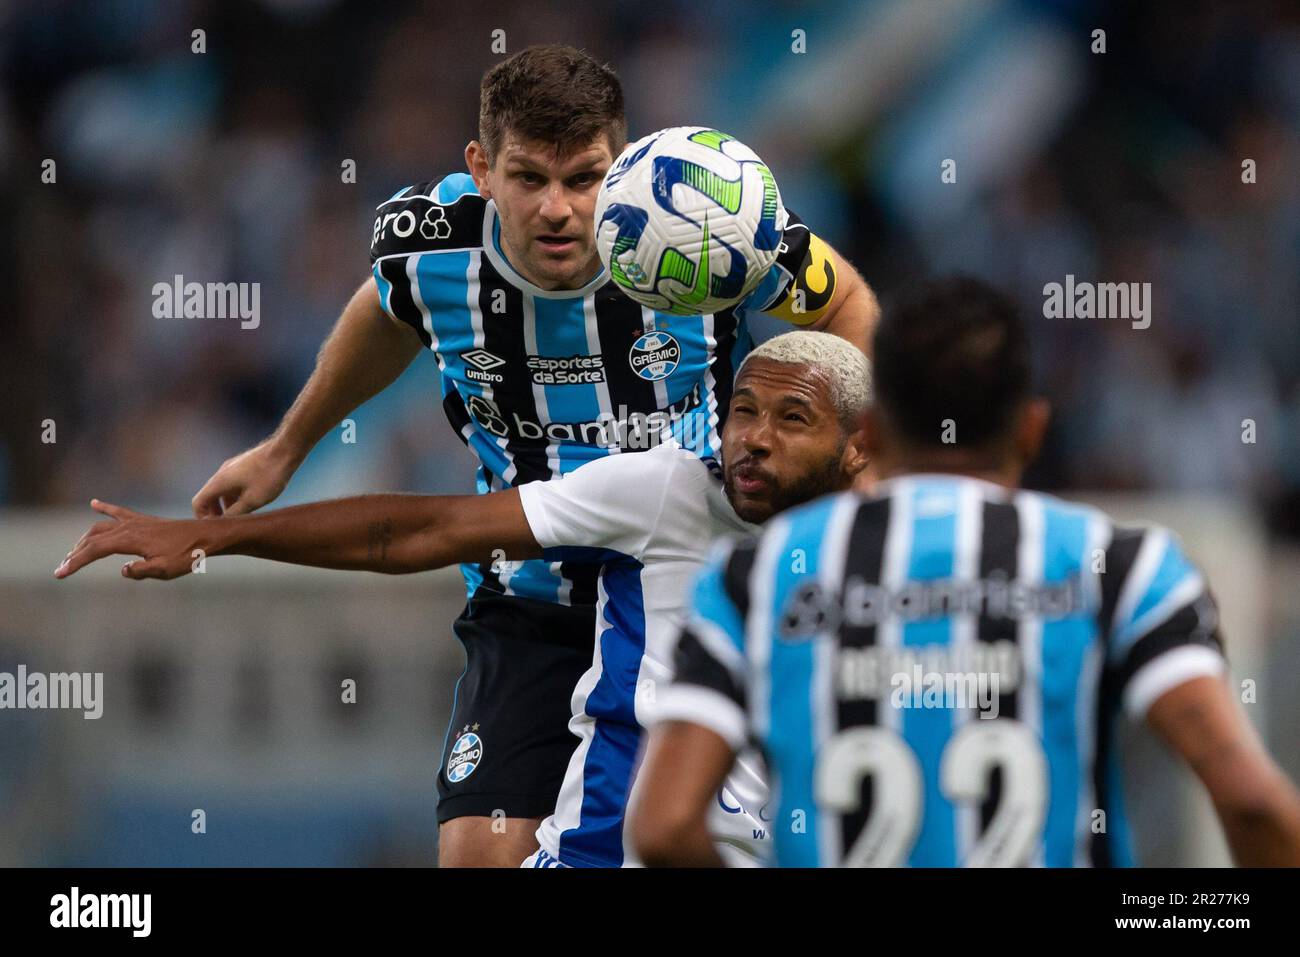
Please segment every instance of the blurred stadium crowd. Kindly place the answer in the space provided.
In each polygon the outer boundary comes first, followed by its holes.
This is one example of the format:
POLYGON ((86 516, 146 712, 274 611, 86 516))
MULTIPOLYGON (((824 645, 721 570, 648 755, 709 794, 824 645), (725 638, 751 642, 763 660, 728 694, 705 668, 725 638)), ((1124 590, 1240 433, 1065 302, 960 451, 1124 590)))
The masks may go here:
MULTIPOLYGON (((775 172, 787 203, 854 261, 885 300, 909 279, 959 268, 1013 289, 1035 322, 1041 383, 1057 409, 1051 444, 1029 483, 1041 488, 1204 490, 1255 502, 1280 534, 1300 537, 1300 10, 1291 4, 1042 2, 801 3, 778 0, 671 0, 580 5, 558 0, 484 0, 461 12, 444 2, 336 0, 48 0, 10 5, 0 15, 3 281, 10 294, 0 355, 0 505, 62 505, 91 497, 182 509, 220 461, 269 434, 312 368, 317 348, 366 269, 372 207, 403 186, 463 168, 462 149, 476 131, 478 78, 495 60, 491 31, 501 28, 510 53, 534 42, 568 41, 609 60, 623 76, 633 137, 662 126, 699 122, 730 130, 758 150, 775 172), (1043 319, 1043 285, 1066 278, 1153 283, 1153 324, 1141 331, 1122 320, 1043 319), (154 318, 152 287, 179 274, 189 281, 260 282, 261 321, 154 318), (940 183, 940 163, 957 159, 957 183, 940 183), (35 441, 45 419, 57 424, 56 444, 35 441), (1258 182, 1242 184, 1242 159, 1256 160, 1258 182), (206 30, 206 54, 191 53, 193 29, 206 30), (1091 53, 1093 29, 1105 29, 1106 53, 1091 53), (1243 419, 1256 422, 1256 444, 1241 442, 1243 419), (41 182, 44 159, 56 160, 57 182, 41 182), (343 182, 341 163, 356 161, 356 184, 343 182), (793 30, 805 30, 806 53, 791 50, 793 30)), ((358 444, 324 442, 289 489, 286 503, 363 490, 469 491, 471 461, 441 417, 434 362, 426 355, 391 389, 357 413, 358 444)))

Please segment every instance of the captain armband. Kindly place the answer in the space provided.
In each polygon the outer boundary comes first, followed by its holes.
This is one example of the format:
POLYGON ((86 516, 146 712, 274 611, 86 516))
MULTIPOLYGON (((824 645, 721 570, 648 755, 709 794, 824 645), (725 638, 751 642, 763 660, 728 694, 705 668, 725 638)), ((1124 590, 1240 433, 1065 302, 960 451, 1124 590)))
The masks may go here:
POLYGON ((833 256, 828 244, 815 235, 810 235, 807 253, 786 289, 770 307, 763 311, 773 316, 796 325, 807 325, 817 322, 825 315, 834 295, 837 279, 833 256))

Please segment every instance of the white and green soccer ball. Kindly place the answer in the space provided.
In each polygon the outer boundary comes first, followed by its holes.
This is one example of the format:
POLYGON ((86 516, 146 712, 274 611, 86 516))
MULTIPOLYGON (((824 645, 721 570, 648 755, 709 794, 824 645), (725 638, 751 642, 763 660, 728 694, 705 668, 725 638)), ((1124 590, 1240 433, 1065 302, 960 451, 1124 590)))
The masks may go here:
POLYGON ((632 299, 655 310, 678 315, 713 314, 736 304, 759 284, 776 259, 786 218, 774 177, 756 153, 728 134, 702 127, 673 127, 653 133, 627 146, 608 171, 598 196, 595 214, 596 243, 601 260, 615 283, 632 299))

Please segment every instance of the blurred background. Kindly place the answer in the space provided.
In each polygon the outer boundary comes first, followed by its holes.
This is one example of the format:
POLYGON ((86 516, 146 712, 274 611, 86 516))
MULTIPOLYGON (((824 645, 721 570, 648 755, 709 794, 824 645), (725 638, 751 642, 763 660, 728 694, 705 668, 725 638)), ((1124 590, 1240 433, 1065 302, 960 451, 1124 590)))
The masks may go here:
MULTIPOLYGON (((0 669, 105 671, 106 715, 0 711, 0 864, 430 864, 435 856, 434 776, 461 654, 449 631, 463 592, 454 572, 393 580, 220 561, 220 576, 128 587, 109 567, 56 586, 49 574, 89 520, 91 496, 178 516, 219 463, 269 434, 309 374, 322 339, 366 271, 373 207, 401 187, 461 169, 464 144, 476 135, 478 86, 499 29, 508 55, 536 42, 570 42, 613 64, 624 81, 632 138, 665 125, 708 124, 734 133, 766 158, 788 204, 858 267, 887 304, 911 280, 960 269, 993 280, 1019 297, 1033 325, 1040 386, 1055 407, 1052 437, 1028 484, 1175 526, 1208 572, 1223 605, 1233 672, 1258 688, 1249 712, 1292 777, 1300 776, 1300 157, 1300 8, 1288 3, 900 0, 874 2, 481 0, 458 10, 443 2, 324 0, 22 0, 0 6, 0 277, 12 298, 0 321, 0 669), (1043 318, 1043 286, 1066 278, 1152 284, 1152 322, 1043 318), (179 274, 188 281, 259 282, 261 321, 155 318, 152 287, 179 274), (340 703, 340 681, 358 681, 358 704, 340 703), (208 812, 208 834, 191 833, 191 812, 208 812), (940 182, 944 160, 956 159, 956 183, 940 182), (206 53, 192 53, 192 30, 205 30, 206 53)), ((472 461, 441 415, 435 362, 425 353, 393 387, 355 413, 356 443, 326 437, 280 501, 284 504, 371 490, 472 491, 472 461)), ((1222 863, 1222 844, 1197 795, 1138 735, 1130 784, 1144 863, 1222 863)))

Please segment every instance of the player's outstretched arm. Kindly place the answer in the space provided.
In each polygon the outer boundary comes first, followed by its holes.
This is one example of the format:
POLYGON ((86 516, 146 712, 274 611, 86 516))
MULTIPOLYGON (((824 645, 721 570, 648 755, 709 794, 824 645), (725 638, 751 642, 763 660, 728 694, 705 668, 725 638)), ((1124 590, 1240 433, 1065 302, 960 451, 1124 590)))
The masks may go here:
POLYGON ((1269 756, 1243 714, 1238 710, 1221 677, 1202 676, 1182 683, 1159 697, 1147 712, 1147 720, 1175 752, 1183 757, 1206 786, 1226 834, 1235 862, 1240 866, 1300 866, 1300 793, 1269 756))
POLYGON ((685 721, 667 721, 653 728, 639 775, 639 793, 629 815, 633 844, 643 863, 653 867, 721 867, 725 864, 716 849, 707 827, 709 811, 734 762, 735 755, 730 745, 711 729, 685 721))
POLYGON ((195 520, 167 520, 96 500, 91 506, 111 519, 92 526, 55 571, 56 578, 65 578, 92 562, 111 555, 138 555, 142 558, 122 566, 124 577, 170 579, 190 573, 197 557, 237 554, 296 564, 337 569, 366 570, 392 574, 411 573, 464 561, 513 560, 536 557, 542 554, 523 512, 516 489, 484 495, 461 496, 369 495, 291 507, 262 514, 195 520))
POLYGON ((323 436, 353 410, 393 382, 419 352, 420 342, 412 330, 387 314, 382 308, 373 276, 356 291, 318 353, 316 368, 275 432, 263 442, 225 462, 192 499, 194 515, 200 518, 224 514, 237 515, 253 511, 277 498, 304 459, 323 436))

